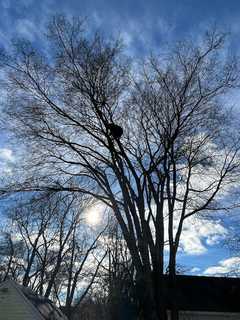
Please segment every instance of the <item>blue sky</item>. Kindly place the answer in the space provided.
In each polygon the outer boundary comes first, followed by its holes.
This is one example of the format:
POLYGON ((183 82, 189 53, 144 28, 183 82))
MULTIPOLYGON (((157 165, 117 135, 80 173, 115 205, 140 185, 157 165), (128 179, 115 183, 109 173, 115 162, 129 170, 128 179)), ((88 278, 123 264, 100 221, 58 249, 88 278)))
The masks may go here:
MULTIPOLYGON (((87 18, 88 31, 99 30, 109 36, 120 35, 125 42, 127 53, 137 58, 141 58, 151 52, 160 50, 167 44, 173 44, 178 40, 190 35, 194 39, 210 25, 215 24, 222 30, 231 32, 229 40, 229 47, 235 54, 240 54, 240 2, 236 0, 197 0, 147 0, 94 0, 40 0, 0 0, 0 10, 1 14, 0 25, 0 46, 8 46, 14 36, 26 37, 37 44, 45 48, 43 33, 45 26, 51 14, 62 13, 69 15, 78 15, 87 18)), ((229 261, 230 254, 221 241, 227 231, 227 226, 223 227, 223 221, 217 220, 214 224, 206 223, 208 231, 204 230, 200 231, 196 228, 189 228, 189 235, 185 240, 186 253, 179 254, 179 262, 190 267, 195 267, 195 273, 207 273, 206 269, 213 266, 224 267, 224 263, 230 265, 233 260, 229 261), (191 240, 193 245, 191 250, 191 240)), ((14 156, 3 138, 0 138, 0 173, 4 171, 13 160, 14 156)))
POLYGON ((126 41, 129 50, 133 51, 135 56, 145 54, 162 46, 166 41, 171 42, 190 34, 194 37, 198 32, 206 28, 206 25, 215 23, 225 30, 231 31, 232 35, 231 40, 234 47, 238 45, 240 3, 236 0, 225 1, 221 0, 202 1, 186 0, 170 0, 166 1, 160 0, 156 1, 130 0, 123 0, 119 1, 113 0, 77 0, 43 0, 39 1, 31 0, 0 0, 0 7, 1 16, 0 25, 0 34, 1 42, 8 42, 13 35, 17 33, 28 37, 32 40, 38 40, 50 14, 63 13, 67 15, 79 15, 88 18, 90 28, 99 29, 109 35, 118 34, 120 33, 126 41))

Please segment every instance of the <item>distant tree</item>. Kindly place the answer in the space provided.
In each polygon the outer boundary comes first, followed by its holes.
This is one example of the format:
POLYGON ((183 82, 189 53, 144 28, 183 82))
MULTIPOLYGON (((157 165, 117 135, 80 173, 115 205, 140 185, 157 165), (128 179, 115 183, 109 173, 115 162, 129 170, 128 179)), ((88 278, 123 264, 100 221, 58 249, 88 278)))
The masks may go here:
POLYGON ((123 236, 118 224, 116 222, 111 228, 107 239, 108 253, 108 260, 107 265, 105 269, 105 287, 108 287, 108 295, 107 299, 108 309, 108 319, 111 320, 115 319, 120 320, 128 318, 133 319, 138 316, 137 311, 136 286, 135 279, 136 275, 133 263, 130 254, 123 236))
POLYGON ((239 230, 238 225, 235 225, 229 233, 227 237, 225 239, 225 248, 227 248, 229 252, 230 256, 228 262, 229 260, 229 266, 225 269, 225 273, 224 271, 224 267, 221 271, 221 276, 234 277, 239 277, 240 275, 240 243, 239 230))
POLYGON ((105 312, 104 306, 101 301, 100 303, 99 301, 88 296, 89 297, 85 297, 81 304, 75 311, 72 315, 70 319, 73 320, 98 320, 99 318, 103 320, 108 320, 107 316, 105 312))
POLYGON ((2 281, 10 278, 25 286, 29 286, 41 295, 54 300, 60 305, 64 305, 68 311, 74 304, 83 276, 88 288, 82 287, 82 295, 86 295, 93 281, 93 273, 98 271, 100 262, 92 262, 91 273, 89 269, 88 261, 90 257, 96 249, 100 250, 99 240, 103 232, 99 232, 95 235, 87 235, 87 230, 84 230, 84 222, 83 213, 89 203, 88 199, 78 198, 75 194, 63 193, 38 196, 34 196, 27 200, 21 201, 17 201, 14 208, 10 207, 9 214, 5 216, 6 224, 9 224, 7 233, 3 229, 0 240, 0 272, 2 281))
POLYGON ((103 238, 102 237, 103 247, 106 252, 106 257, 101 265, 97 276, 95 280, 95 284, 90 291, 91 300, 102 306, 105 315, 104 320, 119 320, 138 316, 138 309, 135 288, 135 277, 136 275, 129 250, 122 234, 120 227, 116 221, 117 220, 111 218, 109 222, 103 238))
POLYGON ((69 257, 65 262, 65 277, 67 274, 67 278, 64 284, 67 290, 65 302, 65 306, 68 316, 71 317, 73 312, 75 312, 85 299, 93 285, 98 274, 100 268, 106 256, 106 251, 99 245, 99 241, 104 232, 104 230, 97 234, 97 235, 90 244, 86 245, 89 241, 81 242, 74 237, 69 257), (76 297, 76 293, 79 289, 78 287, 81 280, 88 284, 82 289, 81 295, 76 297), (97 250, 99 260, 94 258, 93 254, 97 250), (88 259, 90 255, 95 259, 89 264, 88 259))
MULTIPOLYGON (((50 25, 48 38, 52 47, 48 58, 26 41, 15 42, 14 52, 1 56, 6 73, 5 84, 9 95, 6 107, 8 130, 12 130, 24 143, 28 153, 22 163, 21 180, 2 189, 2 194, 17 191, 48 190, 57 192, 64 191, 84 193, 96 198, 112 209, 120 226, 129 250, 139 286, 138 297, 144 319, 157 320, 167 318, 162 284, 166 264, 170 275, 173 280, 176 272, 176 258, 184 225, 188 218, 206 211, 214 211, 221 207, 219 199, 239 182, 239 141, 230 125, 230 118, 226 116, 222 98, 238 85, 239 70, 235 61, 223 54, 225 36, 215 31, 207 32, 197 44, 187 40, 179 44, 163 58, 152 57, 132 71, 128 61, 122 54, 119 42, 106 42, 98 34, 90 38, 85 38, 83 22, 75 18, 71 23, 65 17, 55 17, 50 25), (169 254, 164 254, 167 245, 169 254)), ((173 305, 172 318, 177 318, 177 312, 173 305)))
POLYGON ((19 271, 22 267, 22 263, 20 260, 24 251, 24 246, 23 241, 20 240, 22 239, 13 239, 13 237, 10 232, 5 230, 1 230, 0 235, 0 280, 3 281, 10 279, 18 280, 20 275, 19 271))

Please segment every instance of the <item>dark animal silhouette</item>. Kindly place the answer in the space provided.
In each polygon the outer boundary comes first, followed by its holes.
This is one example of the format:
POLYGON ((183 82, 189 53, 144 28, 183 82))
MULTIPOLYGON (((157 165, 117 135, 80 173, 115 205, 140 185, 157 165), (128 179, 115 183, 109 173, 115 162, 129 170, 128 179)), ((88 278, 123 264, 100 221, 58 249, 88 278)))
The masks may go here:
POLYGON ((120 139, 123 133, 123 131, 122 127, 113 123, 108 123, 106 126, 108 134, 111 136, 112 136, 112 138, 116 140, 120 139))

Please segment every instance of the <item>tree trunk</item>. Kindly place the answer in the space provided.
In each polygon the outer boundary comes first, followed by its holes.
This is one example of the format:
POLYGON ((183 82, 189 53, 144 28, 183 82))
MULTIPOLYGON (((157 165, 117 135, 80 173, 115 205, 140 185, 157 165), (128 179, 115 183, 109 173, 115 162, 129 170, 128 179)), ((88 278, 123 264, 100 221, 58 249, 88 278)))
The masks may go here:
POLYGON ((138 281, 137 290, 139 301, 141 315, 140 320, 167 320, 167 316, 166 312, 163 285, 162 277, 159 277, 158 272, 154 274, 145 274, 140 277, 138 281))
POLYGON ((177 320, 179 319, 178 310, 176 303, 176 298, 177 300, 176 293, 177 288, 176 279, 176 251, 174 247, 173 249, 170 253, 169 266, 169 280, 171 301, 170 320, 177 320))

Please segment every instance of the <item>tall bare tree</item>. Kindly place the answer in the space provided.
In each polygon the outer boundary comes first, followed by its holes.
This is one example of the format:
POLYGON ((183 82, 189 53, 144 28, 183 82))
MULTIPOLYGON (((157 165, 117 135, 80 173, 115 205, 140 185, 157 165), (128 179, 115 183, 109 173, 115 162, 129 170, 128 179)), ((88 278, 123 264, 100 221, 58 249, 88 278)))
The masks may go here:
MULTIPOLYGON (((45 57, 27 41, 16 42, 13 54, 9 53, 2 57, 7 76, 5 84, 9 94, 6 109, 9 118, 8 125, 23 141, 28 153, 22 163, 23 172, 20 181, 6 188, 1 192, 39 190, 66 191, 86 193, 100 200, 114 212, 130 251, 139 287, 138 296, 144 320, 165 319, 166 309, 163 292, 163 275, 167 264, 170 276, 174 278, 176 267, 176 257, 184 224, 188 218, 205 211, 213 211, 222 206, 218 202, 239 180, 239 141, 231 128, 224 123, 225 112, 221 98, 238 85, 238 68, 235 61, 223 54, 225 36, 213 30, 204 35, 198 44, 188 41, 179 44, 163 58, 152 57, 132 72, 128 61, 122 54, 119 42, 106 42, 98 34, 90 38, 85 37, 83 23, 77 19, 69 21, 63 17, 55 17, 50 24, 48 40, 52 46, 50 57, 45 57), (166 244, 169 248, 169 255, 165 256, 166 244)), ((173 317, 178 317, 172 305, 173 317)))

